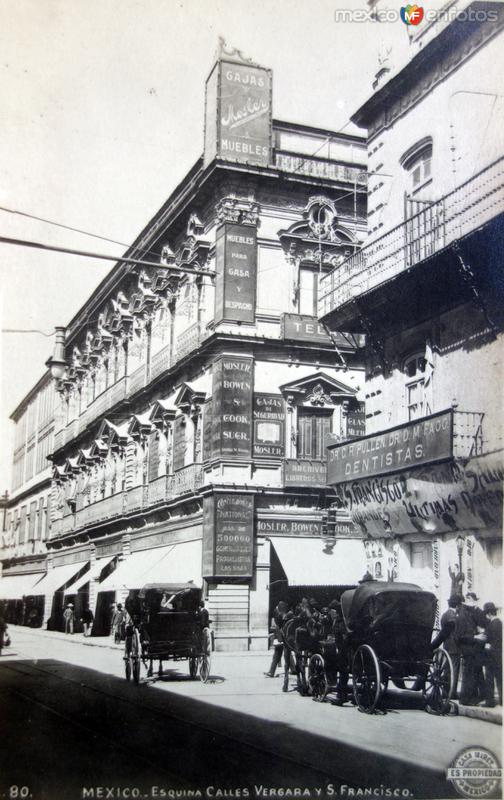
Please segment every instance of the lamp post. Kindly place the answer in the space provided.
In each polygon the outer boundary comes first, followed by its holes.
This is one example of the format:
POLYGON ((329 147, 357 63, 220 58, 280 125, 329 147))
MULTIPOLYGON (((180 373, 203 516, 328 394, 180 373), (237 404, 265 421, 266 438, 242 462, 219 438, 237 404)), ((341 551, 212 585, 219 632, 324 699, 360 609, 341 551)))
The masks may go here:
POLYGON ((457 550, 458 562, 459 575, 462 576, 462 561, 464 542, 464 538, 459 535, 456 539, 456 546, 457 550))
POLYGON ((61 326, 55 328, 55 341, 53 355, 47 360, 46 365, 50 370, 54 380, 60 380, 64 375, 67 364, 65 358, 65 338, 66 328, 61 326))

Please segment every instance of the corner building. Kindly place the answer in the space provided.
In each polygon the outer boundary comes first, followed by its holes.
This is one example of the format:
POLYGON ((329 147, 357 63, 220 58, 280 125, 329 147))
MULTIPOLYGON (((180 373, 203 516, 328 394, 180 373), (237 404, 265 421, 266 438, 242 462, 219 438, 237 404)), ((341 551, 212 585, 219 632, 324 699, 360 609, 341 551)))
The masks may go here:
POLYGON ((363 377, 356 336, 340 333, 330 337, 317 321, 317 296, 320 277, 359 248, 365 232, 365 140, 353 136, 272 120, 272 72, 223 51, 206 84, 205 152, 130 248, 124 257, 159 262, 158 268, 119 262, 67 327, 65 343, 66 373, 58 385, 47 572, 38 587, 44 598, 45 624, 60 626, 63 603, 71 600, 78 611, 88 602, 95 613, 94 634, 108 633, 111 604, 148 582, 193 581, 204 588, 218 649, 265 648, 272 606, 282 597, 296 598, 312 587, 327 596, 360 578, 365 565, 362 537, 343 512, 334 529, 342 540, 327 539, 323 515, 336 498, 326 481, 326 442, 344 439, 356 413, 363 377))
POLYGON ((503 7, 487 3, 484 14, 476 3, 460 2, 450 7, 451 18, 442 17, 412 34, 409 61, 397 71, 382 63, 371 98, 353 115, 353 121, 368 131, 368 237, 363 248, 321 279, 319 314, 330 330, 342 329, 366 336, 365 435, 348 443, 329 445, 328 484, 335 489, 364 538, 368 568, 374 576, 413 582, 437 594, 442 612, 451 593, 474 591, 481 600, 501 605, 502 567, 502 490, 503 468, 502 408, 504 151, 502 145, 504 103, 493 93, 503 41, 503 7))

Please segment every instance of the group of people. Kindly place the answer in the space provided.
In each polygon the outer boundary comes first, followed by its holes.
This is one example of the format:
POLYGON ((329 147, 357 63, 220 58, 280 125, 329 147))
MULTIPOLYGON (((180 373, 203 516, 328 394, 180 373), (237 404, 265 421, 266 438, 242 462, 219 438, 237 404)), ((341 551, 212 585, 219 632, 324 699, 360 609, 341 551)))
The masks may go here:
POLYGON ((486 602, 480 609, 476 593, 468 592, 465 598, 460 594, 454 594, 449 598, 448 608, 441 617, 439 633, 433 641, 433 647, 443 646, 450 656, 454 666, 456 694, 462 705, 496 706, 496 694, 498 699, 498 704, 502 706, 502 623, 497 614, 497 608, 493 602, 486 602), (460 691, 457 692, 460 678, 460 691))
MULTIPOLYGON (((72 603, 68 603, 63 613, 63 617, 65 629, 65 634, 73 634, 74 630, 75 620, 76 620, 74 606, 72 603)), ((80 620, 83 626, 83 632, 85 637, 91 636, 91 631, 94 619, 93 611, 86 605, 83 610, 80 620)))

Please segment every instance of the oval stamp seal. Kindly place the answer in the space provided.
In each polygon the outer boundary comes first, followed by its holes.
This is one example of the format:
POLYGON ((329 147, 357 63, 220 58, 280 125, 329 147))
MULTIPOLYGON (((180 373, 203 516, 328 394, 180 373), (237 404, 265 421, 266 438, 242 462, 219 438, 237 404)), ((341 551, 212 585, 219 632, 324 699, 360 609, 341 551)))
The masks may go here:
POLYGON ((458 754, 447 771, 447 779, 452 782, 456 790, 463 798, 487 798, 494 794, 501 783, 502 770, 498 761, 492 752, 482 747, 473 746, 464 749, 458 754))

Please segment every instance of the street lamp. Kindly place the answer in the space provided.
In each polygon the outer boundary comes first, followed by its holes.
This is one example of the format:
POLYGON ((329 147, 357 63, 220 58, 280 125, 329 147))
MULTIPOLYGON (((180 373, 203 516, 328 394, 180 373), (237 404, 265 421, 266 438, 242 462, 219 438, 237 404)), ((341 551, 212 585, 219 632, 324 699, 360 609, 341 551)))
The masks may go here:
POLYGON ((60 380, 64 375, 67 365, 65 358, 65 339, 66 327, 55 327, 55 341, 53 354, 46 362, 46 366, 50 369, 53 379, 60 380))
POLYGON ((464 538, 459 535, 456 539, 456 544, 458 559, 459 575, 462 575, 462 561, 464 542, 464 538))

